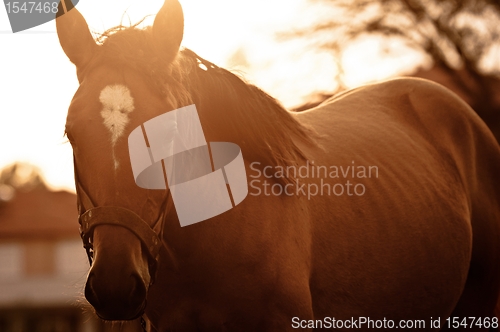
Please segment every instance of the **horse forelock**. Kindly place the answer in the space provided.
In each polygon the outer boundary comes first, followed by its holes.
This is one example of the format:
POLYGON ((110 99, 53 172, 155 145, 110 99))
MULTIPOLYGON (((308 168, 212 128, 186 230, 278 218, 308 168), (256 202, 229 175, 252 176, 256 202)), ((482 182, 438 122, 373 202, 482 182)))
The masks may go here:
POLYGON ((303 146, 316 146, 316 135, 314 131, 304 126, 274 98, 255 86, 246 82, 239 76, 200 57, 189 49, 181 49, 172 63, 165 63, 155 44, 151 27, 141 29, 134 26, 128 27, 118 26, 105 32, 96 39, 100 45, 99 50, 84 70, 86 72, 97 66, 107 63, 114 65, 121 65, 134 70, 137 74, 145 76, 145 81, 175 109, 195 103, 202 121, 214 132, 224 132, 230 136, 225 139, 231 139, 242 147, 244 154, 254 161, 258 161, 266 165, 286 167, 297 164, 307 159, 303 146))

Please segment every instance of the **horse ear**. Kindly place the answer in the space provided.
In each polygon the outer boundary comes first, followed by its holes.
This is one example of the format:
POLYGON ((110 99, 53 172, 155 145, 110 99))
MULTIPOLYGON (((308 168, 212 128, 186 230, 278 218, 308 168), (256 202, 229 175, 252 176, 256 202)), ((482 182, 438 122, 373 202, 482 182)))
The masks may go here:
MULTIPOLYGON (((84 66, 91 58, 93 53, 97 46, 91 34, 86 21, 79 11, 75 7, 68 8, 62 5, 62 0, 59 4, 59 8, 56 20, 56 27, 60 44, 63 50, 71 62, 75 64, 77 68, 84 66)), ((65 1, 65 3, 71 3, 71 1, 65 1)))
POLYGON ((177 54, 183 38, 184 26, 184 19, 182 7, 178 0, 166 0, 158 13, 154 21, 152 32, 157 45, 160 51, 165 57, 166 61, 171 62, 177 54))

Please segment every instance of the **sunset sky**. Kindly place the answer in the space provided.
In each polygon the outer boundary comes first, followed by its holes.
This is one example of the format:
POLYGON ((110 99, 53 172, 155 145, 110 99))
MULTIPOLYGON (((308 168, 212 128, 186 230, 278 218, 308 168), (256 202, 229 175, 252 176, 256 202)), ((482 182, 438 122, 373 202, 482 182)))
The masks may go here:
MULTIPOLYGON (((335 82, 336 70, 334 59, 326 52, 313 49, 305 40, 278 41, 275 33, 290 31, 309 25, 327 17, 328 11, 324 7, 314 6, 305 0, 270 1, 264 0, 242 0, 238 1, 222 0, 181 0, 185 16, 185 30, 183 46, 191 48, 201 56, 225 68, 237 70, 250 82, 257 85, 278 99, 287 107, 293 107, 307 101, 307 97, 316 92, 333 92, 337 87, 335 82)), ((0 9, 0 169, 17 160, 30 162, 40 167, 52 188, 74 190, 71 146, 63 136, 66 112, 77 85, 75 70, 60 48, 53 21, 21 33, 12 34, 5 9, 2 5, 0 9)), ((401 57, 398 61, 383 59, 383 50, 378 42, 373 40, 363 40, 358 46, 348 50, 342 60, 345 66, 346 83, 351 87, 377 79, 382 79, 421 62, 419 55, 409 54, 401 57)), ((148 14, 156 14, 164 1, 158 0, 81 0, 77 7, 82 13, 93 31, 101 32, 120 23, 121 19, 127 24, 129 19, 133 24, 148 14)), ((147 22, 152 23, 152 16, 147 22)))

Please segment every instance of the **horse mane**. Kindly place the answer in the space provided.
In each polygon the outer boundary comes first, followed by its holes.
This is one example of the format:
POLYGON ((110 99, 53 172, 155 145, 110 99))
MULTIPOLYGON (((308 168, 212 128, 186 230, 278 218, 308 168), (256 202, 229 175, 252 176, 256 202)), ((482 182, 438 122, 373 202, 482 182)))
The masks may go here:
MULTIPOLYGON (((87 66, 88 69, 103 63, 124 65, 147 77, 147 82, 175 108, 186 106, 194 103, 198 110, 203 126, 213 132, 223 132, 242 148, 245 159, 260 162, 264 165, 287 167, 297 165, 308 159, 302 148, 309 146, 316 146, 317 135, 315 131, 303 125, 275 99, 257 87, 246 82, 237 75, 202 58, 189 49, 181 49, 173 63, 162 62, 162 57, 155 45, 151 27, 141 29, 136 27, 139 23, 130 27, 118 26, 104 32, 96 40, 101 45, 100 49, 87 66)), ((286 183, 295 180, 283 178, 286 183)))

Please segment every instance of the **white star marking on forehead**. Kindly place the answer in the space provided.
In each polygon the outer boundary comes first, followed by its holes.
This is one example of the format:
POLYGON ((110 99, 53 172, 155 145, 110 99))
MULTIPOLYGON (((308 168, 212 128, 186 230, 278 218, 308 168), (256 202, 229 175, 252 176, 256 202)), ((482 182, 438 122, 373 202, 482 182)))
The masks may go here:
MULTIPOLYGON (((129 90, 125 85, 110 85, 105 87, 100 94, 99 99, 103 106, 101 111, 101 115, 104 120, 105 127, 110 131, 112 147, 113 149, 118 139, 123 135, 125 128, 129 121, 128 114, 134 110, 134 101, 129 90)), ((119 162, 116 160, 114 150, 113 151, 113 158, 115 171, 119 166, 119 162)))
POLYGON ((100 115, 103 117, 105 126, 110 132, 112 145, 114 146, 119 138, 123 135, 125 128, 129 121, 128 114, 134 110, 134 101, 128 88, 123 85, 109 85, 102 90, 99 97, 100 102, 104 105, 100 115))

